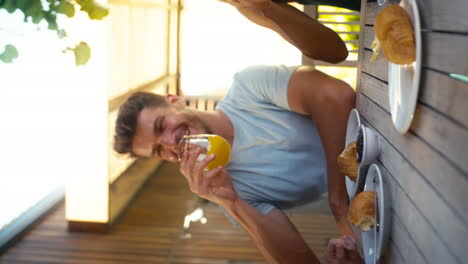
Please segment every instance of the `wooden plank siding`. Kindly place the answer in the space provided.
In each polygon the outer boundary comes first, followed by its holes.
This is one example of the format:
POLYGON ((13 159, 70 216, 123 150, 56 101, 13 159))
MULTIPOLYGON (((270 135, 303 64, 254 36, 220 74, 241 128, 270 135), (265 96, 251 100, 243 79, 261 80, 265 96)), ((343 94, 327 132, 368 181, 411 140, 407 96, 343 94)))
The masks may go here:
POLYGON ((371 44, 374 39, 373 23, 376 15, 382 8, 375 2, 364 3, 361 13, 365 19, 361 23, 360 65, 358 70, 357 107, 365 124, 380 135, 382 151, 378 160, 385 182, 391 190, 392 204, 392 224, 391 239, 384 258, 386 263, 465 263, 468 256, 468 204, 465 197, 468 190, 468 95, 468 84, 449 77, 449 73, 468 75, 468 54, 465 50, 468 45, 468 20, 465 15, 456 16, 468 8, 468 1, 458 0, 444 3, 434 0, 417 0, 422 22, 422 71, 419 97, 413 122, 408 132, 402 135, 395 130, 390 113, 388 91, 388 62, 381 54, 375 62, 369 62, 372 55, 371 44))
MULTIPOLYGON (((194 264, 256 264, 265 263, 257 250, 244 231, 233 226, 216 205, 202 200, 190 192, 184 178, 178 171, 178 165, 165 162, 144 186, 125 212, 107 234, 98 234, 74 232, 67 232, 67 226, 64 215, 65 211, 63 204, 50 214, 30 231, 13 247, 0 257, 0 264, 39 264, 43 263, 72 264, 133 264, 137 263, 194 264), (205 225, 199 222, 191 223, 188 231, 191 235, 191 239, 183 239, 184 231, 183 227, 184 217, 198 207, 202 207, 208 220, 205 225)), ((325 201, 313 210, 305 210, 289 216, 303 235, 307 243, 321 258, 330 238, 338 236, 334 221, 325 201)))

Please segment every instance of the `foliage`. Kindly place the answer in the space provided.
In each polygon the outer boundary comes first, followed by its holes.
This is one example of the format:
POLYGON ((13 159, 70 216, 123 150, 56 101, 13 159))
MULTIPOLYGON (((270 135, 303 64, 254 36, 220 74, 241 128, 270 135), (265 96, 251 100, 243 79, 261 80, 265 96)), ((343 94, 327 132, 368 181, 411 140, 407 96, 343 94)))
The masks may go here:
POLYGON ((75 64, 78 66, 86 64, 89 59, 91 56, 91 50, 89 46, 84 42, 80 42, 73 48, 66 48, 68 49, 63 52, 65 52, 69 50, 74 52, 75 56, 75 64))
MULTIPOLYGON (((38 24, 42 21, 46 21, 49 30, 55 30, 59 38, 66 38, 66 31, 57 23, 57 17, 62 16, 70 18, 75 17, 75 9, 78 8, 82 11, 87 13, 90 19, 101 20, 108 15, 109 10, 95 2, 95 0, 0 0, 0 9, 4 9, 11 14, 17 11, 24 13, 24 22, 29 23, 38 24)), ((90 47, 84 42, 80 42, 74 47, 69 47, 64 51, 73 51, 75 55, 75 61, 77 66, 86 64, 90 57, 91 53, 90 47)), ((10 63, 18 56, 18 52, 15 46, 11 44, 7 44, 4 49, 3 53, 0 54, 0 60, 6 63, 10 63)))
POLYGON ((6 45, 5 48, 4 52, 0 54, 0 60, 1 60, 8 63, 13 62, 11 61, 18 57, 18 53, 16 48, 14 46, 10 45, 6 45))

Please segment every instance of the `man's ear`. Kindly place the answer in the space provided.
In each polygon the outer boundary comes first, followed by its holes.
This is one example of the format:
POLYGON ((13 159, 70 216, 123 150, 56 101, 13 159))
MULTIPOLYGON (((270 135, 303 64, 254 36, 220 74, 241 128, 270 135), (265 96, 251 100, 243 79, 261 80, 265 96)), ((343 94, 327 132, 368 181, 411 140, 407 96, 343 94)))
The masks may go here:
POLYGON ((171 105, 176 107, 177 108, 181 109, 185 108, 185 98, 180 96, 169 94, 168 93, 165 97, 166 102, 171 105))

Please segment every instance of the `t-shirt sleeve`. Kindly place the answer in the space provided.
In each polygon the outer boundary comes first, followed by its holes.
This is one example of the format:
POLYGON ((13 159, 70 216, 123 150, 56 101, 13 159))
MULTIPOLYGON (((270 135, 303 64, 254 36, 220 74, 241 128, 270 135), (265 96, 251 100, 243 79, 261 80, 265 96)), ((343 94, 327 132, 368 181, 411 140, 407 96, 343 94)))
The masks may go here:
POLYGON ((240 84, 237 92, 239 96, 248 97, 250 96, 265 103, 276 105, 284 109, 290 110, 287 95, 287 91, 290 78, 298 66, 294 66, 290 67, 282 65, 283 66, 251 66, 237 73, 234 78, 240 84))
MULTIPOLYGON (((250 205, 254 207, 258 210, 264 215, 268 214, 271 210, 275 208, 275 206, 271 204, 265 203, 252 203, 248 202, 250 205)), ((224 208, 220 206, 224 214, 230 221, 235 227, 239 228, 241 227, 237 220, 228 213, 227 212, 224 208)))

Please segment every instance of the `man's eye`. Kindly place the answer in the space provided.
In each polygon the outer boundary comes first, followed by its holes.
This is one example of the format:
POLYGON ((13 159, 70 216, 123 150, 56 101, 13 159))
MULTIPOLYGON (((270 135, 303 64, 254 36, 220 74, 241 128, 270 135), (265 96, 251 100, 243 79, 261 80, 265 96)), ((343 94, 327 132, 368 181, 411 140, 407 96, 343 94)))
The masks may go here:
POLYGON ((157 134, 162 133, 162 132, 164 129, 163 123, 164 119, 163 118, 159 118, 159 120, 158 118, 154 124, 154 133, 157 134))

